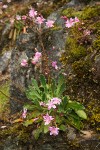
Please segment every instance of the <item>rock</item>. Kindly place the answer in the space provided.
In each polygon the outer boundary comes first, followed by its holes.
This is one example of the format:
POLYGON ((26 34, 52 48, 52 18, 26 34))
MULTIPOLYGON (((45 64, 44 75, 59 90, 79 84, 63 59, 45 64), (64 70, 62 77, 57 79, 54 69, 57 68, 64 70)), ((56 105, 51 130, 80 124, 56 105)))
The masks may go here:
POLYGON ((27 102, 26 95, 25 97, 25 92, 28 82, 29 84, 30 78, 30 74, 32 78, 33 74, 34 74, 34 66, 28 67, 21 67, 21 60, 27 58, 33 57, 34 53, 34 50, 36 46, 35 44, 36 42, 36 37, 34 33, 33 34, 29 33, 31 34, 24 34, 20 36, 17 42, 15 49, 13 49, 11 57, 11 83, 10 92, 12 99, 10 101, 11 108, 11 112, 13 113, 17 111, 21 110, 24 103, 27 102), (19 101, 16 101, 17 100, 19 101))
MULTIPOLYGON (((99 150, 100 148, 100 144, 99 137, 100 135, 96 136, 92 136, 92 137, 88 139, 76 137, 76 139, 74 140, 70 140, 66 137, 66 133, 61 133, 57 136, 50 136, 49 134, 43 135, 42 134, 38 140, 33 139, 30 135, 30 139, 27 140, 27 142, 23 142, 24 139, 20 139, 20 137, 14 137, 14 135, 9 136, 7 137, 6 135, 6 140, 2 140, 0 144, 0 150, 70 150, 68 149, 73 150, 99 150)), ((30 134, 29 132, 28 134, 30 134)))
POLYGON ((94 72, 93 70, 94 78, 94 79, 99 80, 100 80, 100 55, 98 55, 95 57, 94 68, 94 72))
POLYGON ((0 57, 0 74, 6 73, 8 71, 9 73, 10 69, 10 61, 11 55, 11 51, 9 51, 5 53, 4 52, 3 56, 0 57))

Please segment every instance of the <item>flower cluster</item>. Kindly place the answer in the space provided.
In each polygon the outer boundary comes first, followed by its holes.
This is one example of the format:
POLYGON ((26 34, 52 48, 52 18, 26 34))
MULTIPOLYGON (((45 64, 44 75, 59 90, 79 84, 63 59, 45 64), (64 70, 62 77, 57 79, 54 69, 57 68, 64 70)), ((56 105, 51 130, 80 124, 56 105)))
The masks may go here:
POLYGON ((62 17, 65 21, 65 26, 68 28, 72 27, 74 24, 80 22, 78 18, 76 16, 73 20, 73 18, 68 19, 66 16, 62 16, 62 17))
MULTIPOLYGON (((35 64, 34 65, 39 62, 40 59, 42 54, 40 52, 36 52, 34 57, 33 58, 31 62, 33 63, 31 64, 35 64)), ((27 67, 28 65, 28 60, 26 59, 22 59, 21 64, 22 67, 27 67)))
POLYGON ((57 62, 57 61, 52 61, 52 67, 56 69, 57 70, 58 69, 57 62))
MULTIPOLYGON (((28 13, 27 15, 19 16, 21 15, 16 15, 15 19, 18 21, 26 21, 24 20, 28 19, 28 23, 29 21, 35 23, 36 25, 40 25, 44 24, 46 28, 49 28, 54 27, 54 21, 49 19, 49 20, 46 21, 45 17, 44 19, 43 16, 39 14, 38 16, 38 12, 34 10, 36 9, 32 8, 31 8, 28 13)), ((24 22, 21 24, 26 23, 24 22)))
POLYGON ((40 102, 40 106, 43 106, 48 108, 49 111, 51 108, 56 109, 56 105, 60 105, 61 101, 61 100, 62 99, 55 97, 53 98, 46 103, 42 102, 40 102))
MULTIPOLYGON (((50 126, 51 125, 52 125, 54 121, 55 123, 55 117, 52 116, 48 114, 48 112, 44 115, 43 113, 42 118, 44 122, 44 125, 49 125, 48 127, 48 131, 50 131, 50 135, 54 135, 54 136, 58 135, 59 131, 59 128, 58 128, 54 126, 50 126)), ((54 109, 56 109, 57 105, 60 105, 61 101, 61 99, 57 97, 56 97, 52 98, 52 99, 47 102, 49 103, 40 102, 40 106, 42 106, 48 109, 47 111, 53 108, 54 109)), ((25 119, 27 115, 27 109, 25 108, 23 109, 22 118, 24 118, 25 119)), ((38 120, 40 118, 35 118, 34 121, 38 120)))
POLYGON ((31 64, 37 64, 35 63, 39 62, 39 60, 42 54, 40 52, 36 52, 34 57, 31 62, 33 63, 31 64))
MULTIPOLYGON (((62 100, 56 97, 52 98, 51 100, 49 100, 47 104, 43 103, 45 102, 40 102, 40 105, 46 107, 47 105, 48 110, 52 109, 51 108, 55 109, 56 107, 56 105, 60 105, 61 101, 62 100)), ((43 116, 44 121, 44 125, 49 125, 50 124, 53 119, 54 121, 54 117, 49 115, 48 112, 47 114, 43 116)), ((50 128, 49 126, 50 135, 54 135, 54 136, 58 135, 59 131, 59 128, 52 126, 50 128)))
POLYGON ((55 110, 56 106, 56 105, 60 105, 61 101, 62 100, 56 97, 48 101, 47 106, 48 106, 48 110, 51 110, 49 109, 54 108, 55 110))
MULTIPOLYGON (((31 61, 32 64, 35 65, 39 62, 42 56, 41 52, 36 52, 34 56, 31 61)), ((21 66, 24 67, 28 67, 28 60, 26 59, 22 59, 21 62, 21 66)), ((57 70, 58 69, 57 62, 58 61, 52 61, 51 65, 52 65, 53 68, 57 70)))

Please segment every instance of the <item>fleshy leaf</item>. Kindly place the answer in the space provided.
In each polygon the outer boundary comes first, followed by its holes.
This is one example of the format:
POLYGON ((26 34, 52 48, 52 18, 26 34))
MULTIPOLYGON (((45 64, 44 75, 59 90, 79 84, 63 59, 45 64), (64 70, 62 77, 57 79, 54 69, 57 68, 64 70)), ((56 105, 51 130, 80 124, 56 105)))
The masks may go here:
POLYGON ((28 120, 24 122, 24 126, 28 127, 29 125, 33 124, 34 120, 35 119, 30 119, 32 120, 28 120))
POLYGON ((65 131, 66 131, 66 126, 62 124, 61 126, 60 124, 60 130, 65 131))
POLYGON ((44 126, 44 133, 47 133, 49 130, 49 126, 45 125, 44 126))
POLYGON ((80 110, 85 109, 83 105, 77 102, 73 101, 69 101, 67 107, 72 109, 75 110, 80 110))
POLYGON ((86 114, 84 111, 85 110, 77 110, 75 111, 77 115, 83 119, 87 119, 87 115, 86 114))

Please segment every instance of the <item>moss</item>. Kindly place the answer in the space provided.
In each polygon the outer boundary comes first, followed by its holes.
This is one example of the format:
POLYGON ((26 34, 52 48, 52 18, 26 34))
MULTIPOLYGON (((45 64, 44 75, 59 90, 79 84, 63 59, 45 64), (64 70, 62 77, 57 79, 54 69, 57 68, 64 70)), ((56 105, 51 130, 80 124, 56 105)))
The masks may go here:
POLYGON ((54 4, 56 7, 57 8, 62 6, 67 3, 71 1, 72 0, 54 0, 54 4))
POLYGON ((98 36, 98 37, 93 43, 93 47, 94 49, 99 51, 100 49, 100 36, 98 36))
POLYGON ((82 11, 77 11, 76 9, 72 8, 66 8, 68 9, 64 9, 61 13, 62 17, 63 16, 69 17, 67 18, 78 16, 76 17, 80 18, 82 11))
POLYGON ((82 101, 85 107, 86 105, 87 110, 88 120, 86 124, 89 128, 93 127, 96 131, 100 131, 99 125, 100 123, 100 109, 99 107, 100 103, 99 98, 100 100, 99 93, 100 86, 99 84, 99 80, 95 82, 94 79, 93 68, 95 60, 98 56, 100 49, 100 25, 99 16, 100 10, 99 12, 100 7, 97 5, 93 5, 95 6, 87 6, 82 10, 76 10, 73 8, 64 9, 62 12, 62 15, 66 15, 68 17, 75 17, 75 16, 79 17, 80 23, 75 24, 74 26, 68 29, 68 35, 66 38, 65 52, 63 53, 61 58, 60 59, 61 61, 65 67, 67 74, 67 87, 68 87, 66 91, 67 94, 70 94, 71 99, 76 100, 82 103, 82 101), (83 32, 87 30, 90 31, 90 35, 85 35, 83 32))
POLYGON ((78 10, 74 8, 70 8, 64 9, 61 13, 61 15, 65 16, 71 18, 69 17, 73 17, 77 16, 78 18, 84 20, 89 19, 93 18, 92 19, 97 17, 100 16, 100 6, 90 6, 92 7, 88 6, 86 7, 82 10, 78 10))
POLYGON ((92 127, 93 127, 98 131, 100 131, 100 126, 99 128, 100 120, 100 108, 97 106, 100 105, 99 99, 98 102, 96 99, 92 99, 89 103, 87 109, 90 115, 89 116, 88 122, 90 122, 92 127))
MULTIPOLYGON (((8 101, 8 98, 0 92, 0 113, 3 111, 4 107, 8 101)), ((0 89, 2 92, 8 96, 9 96, 9 81, 6 82, 2 84, 1 83, 0 89)))
POLYGON ((77 43, 76 39, 69 37, 68 39, 67 37, 66 44, 66 48, 65 46, 66 52, 66 54, 69 55, 69 56, 66 61, 71 62, 73 62, 80 59, 81 58, 86 55, 86 51, 84 47, 78 44, 77 43), (70 48, 70 52, 69 50, 70 48))
POLYGON ((51 27, 51 31, 55 31, 60 30, 63 28, 59 26, 57 26, 55 25, 52 29, 51 27))
POLYGON ((11 138, 15 137, 19 140, 18 141, 25 143, 31 140, 30 136, 31 138, 31 133, 33 129, 33 126, 29 126, 28 128, 26 127, 21 124, 14 124, 14 125, 6 129, 0 131, 0 138, 3 140, 7 138, 9 136, 13 137, 11 138))
POLYGON ((87 6, 89 7, 86 7, 83 11, 81 18, 84 19, 91 19, 92 17, 92 19, 99 16, 100 14, 100 6, 91 6, 93 7, 87 6))
POLYGON ((42 11, 40 11, 42 15, 46 18, 54 11, 54 8, 51 6, 52 7, 48 6, 50 7, 45 7, 42 9, 40 10, 42 11))
POLYGON ((79 77, 84 77, 82 78, 87 77, 85 76, 89 74, 89 70, 91 65, 89 64, 92 64, 88 61, 86 61, 82 60, 84 61, 80 60, 79 61, 75 61, 72 66, 74 73, 79 77))
MULTIPOLYGON (((80 2, 87 4, 94 0, 85 0, 83 1, 83 0, 79 0, 80 2)), ((95 1, 95 0, 94 1, 95 1)))

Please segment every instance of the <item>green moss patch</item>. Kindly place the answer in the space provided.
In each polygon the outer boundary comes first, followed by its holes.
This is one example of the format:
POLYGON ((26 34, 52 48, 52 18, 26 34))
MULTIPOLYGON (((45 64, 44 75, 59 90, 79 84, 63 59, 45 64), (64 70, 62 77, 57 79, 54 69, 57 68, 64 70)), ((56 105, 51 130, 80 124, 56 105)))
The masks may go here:
POLYGON ((100 102, 99 91, 100 87, 99 83, 99 79, 95 79, 94 75, 96 72, 94 68, 95 61, 96 55, 97 57, 100 51, 100 6, 96 5, 88 6, 80 10, 78 10, 74 8, 68 8, 63 10, 61 15, 64 15, 68 17, 68 18, 73 17, 71 18, 78 17, 80 21, 80 22, 76 24, 72 27, 68 29, 68 35, 66 38, 65 52, 63 53, 61 58, 60 59, 63 64, 65 67, 66 73, 68 69, 70 72, 67 77, 67 93, 70 93, 70 97, 79 101, 79 102, 83 102, 87 109, 88 119, 88 126, 86 123, 86 126, 94 128, 94 129, 99 131, 100 130, 99 126, 100 118, 100 102))
POLYGON ((0 91, 4 92, 2 93, 0 92, 0 114, 3 111, 7 103, 8 103, 9 98, 8 98, 9 97, 9 81, 7 81, 5 83, 3 83, 0 85, 0 91), (8 97, 4 96, 7 95, 8 97), (3 94, 3 93, 5 93, 3 94), (4 94, 6 94, 4 95, 4 94))

